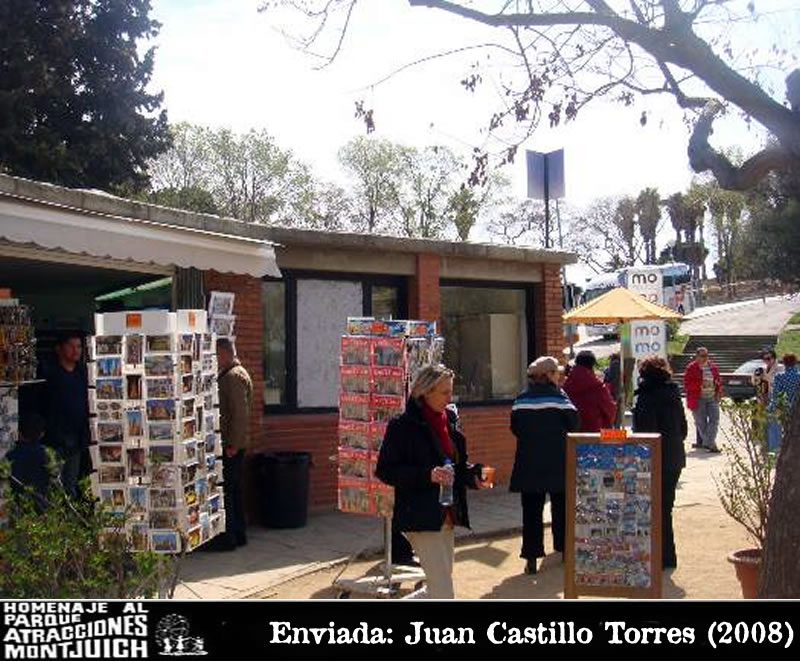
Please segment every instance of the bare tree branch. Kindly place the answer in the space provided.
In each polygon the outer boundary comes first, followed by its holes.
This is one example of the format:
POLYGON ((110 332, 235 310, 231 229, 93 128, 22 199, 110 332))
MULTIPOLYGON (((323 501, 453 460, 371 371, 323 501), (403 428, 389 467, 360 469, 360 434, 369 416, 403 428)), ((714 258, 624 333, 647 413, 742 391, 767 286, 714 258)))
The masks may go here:
POLYGON ((717 101, 710 101, 696 123, 689 144, 688 152, 691 168, 697 172, 711 170, 721 187, 732 190, 746 190, 752 188, 772 170, 786 170, 790 168, 793 160, 788 150, 781 146, 771 146, 762 150, 737 167, 723 154, 715 150, 709 143, 709 137, 713 130, 713 122, 724 109, 723 105, 717 101))

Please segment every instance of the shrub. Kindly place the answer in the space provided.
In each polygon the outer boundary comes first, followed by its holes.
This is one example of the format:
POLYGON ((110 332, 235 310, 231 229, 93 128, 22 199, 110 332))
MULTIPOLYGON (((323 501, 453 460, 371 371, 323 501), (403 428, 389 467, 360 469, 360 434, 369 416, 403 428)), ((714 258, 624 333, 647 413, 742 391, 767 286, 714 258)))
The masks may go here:
MULTIPOLYGON (((0 595, 8 599, 81 598, 86 599, 103 598, 171 597, 177 578, 177 565, 180 560, 146 551, 135 551, 126 530, 129 514, 112 514, 92 497, 84 480, 82 498, 72 501, 60 487, 53 487, 44 500, 28 488, 6 491, 9 498, 9 526, 0 531, 0 595)), ((0 470, 0 477, 9 478, 8 462, 0 470)))

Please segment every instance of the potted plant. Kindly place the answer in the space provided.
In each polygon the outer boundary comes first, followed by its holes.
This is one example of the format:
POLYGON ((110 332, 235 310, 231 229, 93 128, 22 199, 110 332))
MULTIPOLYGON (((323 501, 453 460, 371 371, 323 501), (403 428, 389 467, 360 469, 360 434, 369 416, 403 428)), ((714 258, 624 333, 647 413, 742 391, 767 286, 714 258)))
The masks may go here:
POLYGON ((771 418, 777 416, 777 412, 768 417, 763 406, 754 399, 737 404, 726 400, 722 404, 722 408, 729 418, 729 426, 725 432, 727 442, 723 447, 726 462, 724 468, 713 476, 723 510, 744 528, 755 547, 737 550, 728 555, 728 559, 735 567, 744 599, 756 598, 761 561, 761 555, 766 536, 770 496, 774 482, 776 454, 768 449, 767 430, 771 418))

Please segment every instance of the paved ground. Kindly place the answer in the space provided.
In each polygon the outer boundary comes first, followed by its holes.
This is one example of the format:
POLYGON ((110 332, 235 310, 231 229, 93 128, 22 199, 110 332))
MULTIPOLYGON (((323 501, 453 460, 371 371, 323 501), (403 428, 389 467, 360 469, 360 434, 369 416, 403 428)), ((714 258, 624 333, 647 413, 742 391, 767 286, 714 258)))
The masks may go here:
POLYGON ((724 309, 711 310, 682 322, 680 333, 686 335, 778 335, 793 313, 800 309, 800 297, 780 297, 769 298, 764 302, 760 299, 748 302, 742 302, 724 309))
MULTIPOLYGON (((337 512, 311 517, 306 528, 280 531, 250 528, 250 545, 230 553, 196 553, 187 559, 181 575, 183 582, 176 592, 177 598, 330 598, 338 595, 331 583, 340 575, 353 579, 377 571, 377 555, 382 542, 381 521, 337 512), (372 551, 371 560, 356 561, 349 566, 344 565, 348 558, 365 550, 372 551)), ((690 451, 676 498, 675 520, 679 567, 665 578, 664 596, 676 598, 739 598, 740 594, 732 567, 725 561, 728 552, 747 544, 743 531, 723 513, 719 505, 712 477, 723 465, 725 456, 708 454, 704 451, 690 451)), ((560 598, 563 582, 563 568, 557 555, 547 556, 538 575, 533 577, 522 574, 523 562, 519 559, 521 512, 517 495, 511 495, 503 487, 490 491, 470 494, 470 507, 475 531, 471 534, 463 530, 458 543, 455 574, 458 598, 560 598)), ((693 428, 691 424, 687 446, 693 442, 693 428)))

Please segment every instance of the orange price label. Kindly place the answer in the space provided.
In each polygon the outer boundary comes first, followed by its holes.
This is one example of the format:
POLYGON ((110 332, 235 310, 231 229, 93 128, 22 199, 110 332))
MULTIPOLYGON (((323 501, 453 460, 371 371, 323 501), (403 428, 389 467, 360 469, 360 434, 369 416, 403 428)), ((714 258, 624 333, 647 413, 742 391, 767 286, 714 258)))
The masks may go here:
POLYGON ((126 328, 141 328, 142 324, 142 318, 141 314, 137 313, 130 313, 126 315, 126 328))
POLYGON ((600 436, 601 440, 622 440, 627 439, 628 436, 627 431, 624 427, 619 429, 600 429, 600 436))
POLYGON ((193 312, 189 312, 188 315, 188 323, 190 328, 194 329, 196 326, 196 314, 193 312))

